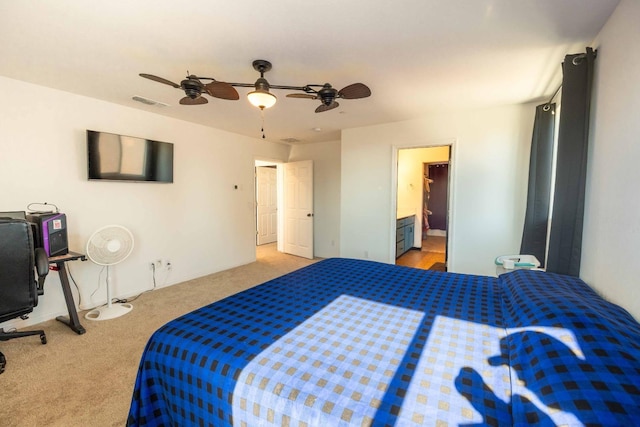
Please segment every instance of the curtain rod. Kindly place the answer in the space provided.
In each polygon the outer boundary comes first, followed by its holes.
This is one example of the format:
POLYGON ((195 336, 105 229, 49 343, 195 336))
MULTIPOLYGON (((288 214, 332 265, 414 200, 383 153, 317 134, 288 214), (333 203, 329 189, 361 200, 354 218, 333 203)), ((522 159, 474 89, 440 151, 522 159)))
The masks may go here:
POLYGON ((553 100, 556 96, 562 87, 562 84, 560 84, 551 97, 544 105, 543 109, 544 111, 548 111, 550 109, 550 105, 553 100))
MULTIPOLYGON (((562 84, 560 84, 551 97, 544 105, 543 109, 545 110, 543 111, 547 111, 550 109, 550 105, 554 98, 555 98, 562 87, 562 84)), ((572 64, 575 65, 579 65, 582 60, 587 56, 587 53, 581 53, 583 54, 576 55, 572 60, 572 64)), ((592 51, 593 52, 594 60, 597 56, 597 49, 592 51)), ((587 48, 588 50, 591 48, 587 48)))

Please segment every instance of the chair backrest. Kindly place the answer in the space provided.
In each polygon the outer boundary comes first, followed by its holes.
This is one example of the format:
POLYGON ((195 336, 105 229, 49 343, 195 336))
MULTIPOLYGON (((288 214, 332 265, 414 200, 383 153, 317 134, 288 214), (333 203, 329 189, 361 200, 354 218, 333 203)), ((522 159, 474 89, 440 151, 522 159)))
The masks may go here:
POLYGON ((19 219, 26 220, 26 212, 24 211, 2 211, 4 212, 0 212, 0 219, 19 219))
POLYGON ((16 318, 32 311, 37 302, 38 296, 34 271, 34 244, 30 225, 27 221, 20 219, 4 219, 0 220, 0 322, 16 318))

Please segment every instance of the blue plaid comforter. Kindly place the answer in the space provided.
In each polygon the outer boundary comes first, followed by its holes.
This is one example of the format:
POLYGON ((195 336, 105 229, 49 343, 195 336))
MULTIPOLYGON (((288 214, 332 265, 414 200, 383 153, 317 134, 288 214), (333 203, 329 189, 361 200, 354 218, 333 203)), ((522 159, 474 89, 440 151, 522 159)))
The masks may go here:
POLYGON ((640 423, 640 325, 624 310, 603 300, 579 279, 540 272, 520 270, 496 278, 419 270, 374 262, 336 258, 325 260, 212 304, 171 321, 152 335, 142 356, 128 420, 129 425, 277 426, 426 425, 632 425, 640 423))

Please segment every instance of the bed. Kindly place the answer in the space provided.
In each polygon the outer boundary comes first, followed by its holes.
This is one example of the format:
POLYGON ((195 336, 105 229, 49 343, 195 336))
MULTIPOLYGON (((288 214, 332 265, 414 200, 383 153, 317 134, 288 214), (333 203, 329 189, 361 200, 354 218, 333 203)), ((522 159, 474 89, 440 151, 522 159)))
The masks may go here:
POLYGON ((637 425, 640 421, 640 325, 623 309, 604 300, 579 279, 540 271, 520 270, 494 277, 435 272, 360 260, 333 258, 316 263, 204 307, 169 322, 152 335, 141 358, 127 425, 284 426, 554 425, 637 425))

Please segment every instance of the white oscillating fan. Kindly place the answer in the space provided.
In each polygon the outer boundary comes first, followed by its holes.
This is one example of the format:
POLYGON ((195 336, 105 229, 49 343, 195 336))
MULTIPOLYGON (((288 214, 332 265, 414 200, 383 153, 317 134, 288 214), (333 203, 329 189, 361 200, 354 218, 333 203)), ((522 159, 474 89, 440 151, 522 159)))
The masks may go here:
POLYGON ((107 270, 106 274, 107 290, 107 305, 89 311, 85 316, 86 319, 93 320, 106 320, 115 318, 123 315, 129 312, 133 307, 130 303, 120 303, 112 304, 111 299, 110 267, 123 261, 129 256, 133 249, 134 243, 133 236, 129 230, 124 227, 117 225, 110 225, 101 228, 94 232, 87 242, 86 253, 90 260, 99 265, 106 266, 107 270))

